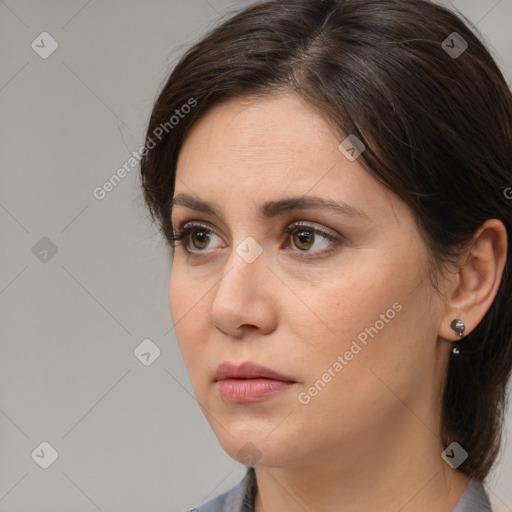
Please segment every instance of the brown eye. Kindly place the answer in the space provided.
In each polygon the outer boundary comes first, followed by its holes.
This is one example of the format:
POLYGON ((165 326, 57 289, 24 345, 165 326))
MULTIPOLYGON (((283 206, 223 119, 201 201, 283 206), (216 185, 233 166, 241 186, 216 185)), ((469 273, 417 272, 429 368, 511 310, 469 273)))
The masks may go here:
POLYGON ((315 230, 301 229, 293 232, 292 236, 293 242, 295 246, 302 250, 309 250, 315 241, 315 230))
POLYGON ((196 249, 200 250, 204 250, 208 245, 210 238, 209 230, 201 228, 202 229, 196 229, 192 230, 192 234, 191 239, 193 244, 196 249))
POLYGON ((182 246, 187 253, 206 252, 205 250, 209 245, 211 237, 216 234, 211 229, 199 224, 188 224, 173 235, 171 240, 171 244, 174 248, 178 245, 177 242, 183 241, 182 246), (190 241, 195 249, 192 249, 189 246, 190 241))
MULTIPOLYGON (((342 241, 341 237, 324 231, 305 224, 295 224, 284 229, 284 233, 287 234, 293 245, 296 249, 291 249, 291 253, 302 254, 300 258, 320 258, 328 255, 334 251, 338 246, 342 245, 342 241), (314 250, 312 248, 319 244, 320 247, 314 250)), ((185 225, 182 229, 178 229, 178 232, 173 234, 171 243, 174 248, 179 241, 183 241, 182 245, 185 252, 189 255, 195 255, 199 256, 202 253, 206 254, 210 252, 208 248, 212 239, 217 236, 214 231, 200 224, 191 223, 185 225)))
POLYGON ((337 246, 342 245, 342 241, 341 237, 324 231, 305 224, 295 224, 288 227, 283 231, 291 236, 291 242, 298 250, 291 249, 293 253, 305 253, 299 257, 306 258, 320 258, 329 255, 335 250, 337 246), (314 250, 312 248, 316 245, 320 245, 320 247, 314 250), (322 245, 322 240, 326 241, 322 245))

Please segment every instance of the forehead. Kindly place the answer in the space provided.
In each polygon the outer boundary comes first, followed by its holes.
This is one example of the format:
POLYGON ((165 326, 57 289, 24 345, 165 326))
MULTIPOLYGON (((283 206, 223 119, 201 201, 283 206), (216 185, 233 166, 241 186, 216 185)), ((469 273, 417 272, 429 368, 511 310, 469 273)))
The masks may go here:
POLYGON ((181 150, 178 166, 185 155, 191 156, 197 160, 215 159, 221 154, 223 158, 243 159, 246 166, 256 159, 271 161, 275 158, 280 162, 302 158, 324 160, 328 153, 326 150, 335 148, 339 143, 319 114, 300 98, 294 94, 288 94, 275 94, 264 97, 248 97, 231 99, 212 108, 193 126, 181 150), (189 146, 193 146, 192 151, 188 151, 189 146), (311 150, 321 150, 319 154, 311 150))
MULTIPOLYGON (((203 179, 218 170, 236 169, 239 177, 248 177, 256 172, 261 176, 271 174, 275 177, 280 177, 285 181, 298 179, 302 168, 307 168, 307 176, 312 176, 313 169, 326 173, 340 158, 340 153, 337 149, 339 141, 316 111, 312 109, 300 98, 293 94, 282 94, 265 97, 248 97, 231 99, 212 108, 192 127, 182 146, 177 163, 177 176, 186 172, 188 176, 199 173, 203 179), (288 177, 288 171, 292 171, 292 175, 288 177)), ((345 172, 349 172, 350 166, 346 166, 345 172)))
POLYGON ((248 199, 262 203, 268 199, 307 195, 309 192, 336 200, 342 200, 355 206, 371 203, 373 210, 389 208, 389 198, 385 188, 366 171, 357 160, 351 161, 342 154, 338 147, 343 138, 335 134, 319 113, 295 94, 281 94, 260 98, 238 98, 229 100, 212 108, 192 127, 181 149, 177 165, 175 196, 181 193, 198 194, 202 199, 243 203, 248 199))

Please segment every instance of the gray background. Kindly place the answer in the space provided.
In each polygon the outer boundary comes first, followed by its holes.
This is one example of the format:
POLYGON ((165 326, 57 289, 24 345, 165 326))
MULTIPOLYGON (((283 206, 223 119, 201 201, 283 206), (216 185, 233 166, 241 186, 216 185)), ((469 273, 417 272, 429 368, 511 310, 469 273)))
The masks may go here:
MULTIPOLYGON (((92 193, 114 174, 144 142, 144 131, 156 93, 181 53, 232 8, 250 3, 219 0, 97 0, 49 1, 0 0, 0 148, 1 162, 0 219, 2 254, 0 269, 1 346, 0 369, 0 511, 182 511, 232 487, 242 476, 246 468, 230 458, 221 448, 196 402, 172 328, 167 293, 171 257, 160 235, 150 223, 141 198, 137 166, 101 201, 92 193), (134 355, 134 349, 147 337, 159 348, 162 354, 147 367, 134 355), (56 51, 44 60, 30 45, 45 30, 59 43, 56 51), (47 470, 39 466, 51 453, 38 445, 46 440, 59 454, 47 470)), ((512 77, 512 0, 459 1, 453 4, 478 25, 510 82, 512 77)), ((488 485, 495 512, 512 511, 512 448, 504 436, 505 449, 488 485)), ((512 416, 509 412, 506 429, 512 431, 512 416)))

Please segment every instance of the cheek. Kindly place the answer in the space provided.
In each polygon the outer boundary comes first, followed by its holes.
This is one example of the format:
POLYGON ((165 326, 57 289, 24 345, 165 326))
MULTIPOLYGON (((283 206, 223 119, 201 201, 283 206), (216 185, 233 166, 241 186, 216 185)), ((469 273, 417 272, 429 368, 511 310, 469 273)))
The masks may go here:
MULTIPOLYGON (((425 361, 417 352, 404 348, 403 339, 408 330, 405 326, 411 319, 404 316, 406 306, 380 330, 373 331, 375 321, 372 315, 362 314, 357 308, 349 309, 348 302, 346 312, 353 312, 366 317, 367 321, 362 324, 351 320, 350 315, 339 319, 347 322, 340 324, 340 332, 346 326, 346 333, 341 333, 337 341, 322 345, 320 340, 302 359, 307 360, 307 377, 301 390, 307 394, 301 396, 302 402, 309 400, 307 404, 298 406, 301 422, 305 422, 312 431, 323 432, 327 438, 349 445, 366 433, 370 435, 377 428, 387 429, 405 410, 403 403, 415 403, 411 399, 422 385, 425 361)), ((380 313, 381 309, 376 306, 376 311, 380 313)))
MULTIPOLYGON (((361 346, 367 341, 381 336, 400 317, 403 307, 399 303, 409 290, 408 281, 414 281, 413 277, 401 276, 400 280, 396 280, 396 266, 392 267, 386 262, 360 258, 358 263, 351 266, 345 263, 343 273, 331 272, 304 279, 300 282, 294 283, 294 290, 301 301, 292 301, 297 309, 293 322, 287 323, 292 330, 296 329, 296 334, 303 334, 300 338, 306 342, 309 338, 316 351, 324 347, 320 352, 326 352, 332 356, 350 349, 352 340, 358 340, 361 346)), ((286 317, 291 319, 291 309, 286 317)))
POLYGON ((307 390, 316 383, 321 390, 313 400, 322 408, 331 403, 339 411, 353 410, 353 422, 357 416, 363 417, 368 415, 368 407, 376 405, 383 411, 397 400, 393 392, 403 397, 419 385, 425 374, 428 363, 423 349, 435 336, 433 319, 427 326, 423 322, 436 314, 430 314, 421 264, 417 266, 382 261, 363 268, 379 270, 362 272, 354 269, 345 273, 344 277, 319 283, 306 296, 311 309, 295 323, 295 336, 304 341, 300 359, 308 361, 304 386, 307 390), (397 269, 401 270, 397 280, 397 269), (307 319, 314 322, 308 324, 307 319))
POLYGON ((187 368, 193 381, 196 374, 196 369, 201 366, 201 356, 204 352, 204 347, 207 343, 208 337, 206 320, 207 316, 205 290, 197 286, 191 286, 185 272, 177 266, 173 267, 170 274, 169 287, 169 305, 175 334, 187 368))
POLYGON ((208 290, 208 286, 200 283, 197 279, 193 279, 189 274, 186 265, 178 261, 174 261, 171 269, 169 283, 169 303, 172 319, 177 333, 179 330, 185 333, 191 328, 193 330, 195 325, 199 325, 199 319, 204 319, 206 314, 205 310, 208 297, 204 297, 208 290))

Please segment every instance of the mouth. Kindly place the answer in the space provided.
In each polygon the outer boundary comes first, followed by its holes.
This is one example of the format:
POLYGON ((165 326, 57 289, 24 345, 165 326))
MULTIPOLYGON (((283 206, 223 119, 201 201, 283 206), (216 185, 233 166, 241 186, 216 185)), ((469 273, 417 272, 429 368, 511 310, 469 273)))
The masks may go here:
POLYGON ((224 400, 233 403, 246 403, 257 402, 269 398, 290 388, 297 382, 290 377, 269 368, 250 362, 246 362, 240 365, 224 362, 219 365, 215 373, 214 380, 219 393, 224 400))
POLYGON ((296 383, 290 382, 286 382, 278 380, 261 378, 256 378, 252 379, 224 379, 217 381, 216 386, 222 398, 227 401, 233 403, 247 403, 258 402, 267 399, 292 387, 296 383))

